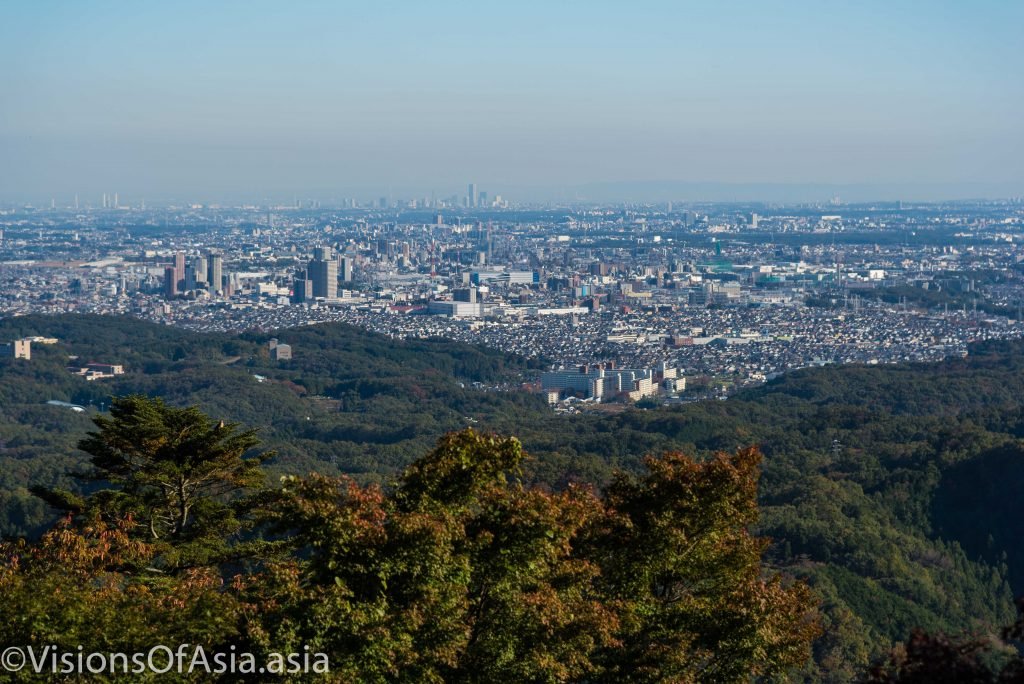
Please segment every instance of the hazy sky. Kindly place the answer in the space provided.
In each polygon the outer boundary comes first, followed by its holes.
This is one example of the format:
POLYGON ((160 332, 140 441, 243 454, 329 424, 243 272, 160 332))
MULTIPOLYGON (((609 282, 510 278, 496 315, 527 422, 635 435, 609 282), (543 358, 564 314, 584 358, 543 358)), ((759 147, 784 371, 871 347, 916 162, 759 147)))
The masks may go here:
POLYGON ((388 193, 463 193, 469 180, 494 193, 610 182, 663 181, 941 186, 953 193, 979 189, 1024 191, 1024 52, 1021 48, 1024 7, 1022 0, 745 2, 544 1, 468 2, 346 2, 6 0, 0 4, 0 194, 33 198, 118 191, 124 199, 375 195, 388 193))

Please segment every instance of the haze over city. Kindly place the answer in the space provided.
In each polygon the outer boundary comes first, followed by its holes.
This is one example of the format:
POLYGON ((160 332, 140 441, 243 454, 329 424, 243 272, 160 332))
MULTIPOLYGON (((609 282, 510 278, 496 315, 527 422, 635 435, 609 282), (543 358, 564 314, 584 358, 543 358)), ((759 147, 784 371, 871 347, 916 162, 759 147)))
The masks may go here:
POLYGON ((474 181, 518 200, 762 200, 771 201, 937 199, 1019 196, 1024 185, 1024 154, 1018 116, 1024 101, 1024 59, 1018 45, 1024 5, 1017 2, 868 2, 845 5, 804 2, 675 3, 368 3, 174 2, 6 3, 0 13, 0 200, 68 204, 75 193, 98 205, 100 193, 117 191, 126 202, 290 200, 294 195, 317 198, 448 195, 474 181))
POLYGON ((1024 682, 1024 101, 1021 0, 697 1, 339 2, 245 0, 6 0, 0 17, 0 681, 308 681, 376 684, 438 682, 922 684, 1024 682))

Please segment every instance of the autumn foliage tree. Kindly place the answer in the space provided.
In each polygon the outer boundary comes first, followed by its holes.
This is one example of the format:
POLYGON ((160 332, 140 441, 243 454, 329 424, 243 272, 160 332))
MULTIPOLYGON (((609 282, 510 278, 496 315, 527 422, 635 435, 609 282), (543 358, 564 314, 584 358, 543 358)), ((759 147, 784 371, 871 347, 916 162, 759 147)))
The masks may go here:
POLYGON ((47 498, 70 512, 62 523, 36 543, 8 542, 0 546, 0 637, 11 644, 54 643, 66 649, 133 650, 161 643, 187 642, 254 653, 313 651, 328 654, 332 680, 367 682, 738 682, 781 678, 805 662, 818 629, 815 604, 805 586, 770 573, 760 559, 767 543, 749 532, 755 520, 759 454, 753 448, 700 461, 676 453, 646 459, 643 474, 617 476, 602 494, 582 485, 555 492, 525 485, 519 470, 524 454, 518 440, 466 430, 444 436, 433 451, 409 466, 392 486, 361 485, 347 478, 285 476, 280 487, 259 489, 259 460, 243 456, 257 444, 252 432, 213 422, 196 409, 178 409, 139 396, 116 401, 114 410, 82 444, 104 486, 86 496, 49 492, 47 498), (249 548, 244 563, 223 563, 243 546, 249 548))
POLYGON ((646 460, 647 473, 640 477, 618 476, 603 497, 579 486, 555 494, 525 487, 517 475, 523 455, 518 441, 466 431, 443 437, 436 450, 407 469, 391 493, 344 479, 289 480, 267 511, 267 520, 294 545, 294 560, 276 569, 258 590, 268 597, 288 597, 263 616, 261 636, 268 646, 288 638, 336 653, 339 670, 356 681, 459 682, 496 681, 720 682, 779 677, 805 661, 818 628, 814 605, 806 586, 767 576, 759 560, 766 544, 747 531, 756 518, 757 451, 748 449, 701 463, 677 453, 646 460))

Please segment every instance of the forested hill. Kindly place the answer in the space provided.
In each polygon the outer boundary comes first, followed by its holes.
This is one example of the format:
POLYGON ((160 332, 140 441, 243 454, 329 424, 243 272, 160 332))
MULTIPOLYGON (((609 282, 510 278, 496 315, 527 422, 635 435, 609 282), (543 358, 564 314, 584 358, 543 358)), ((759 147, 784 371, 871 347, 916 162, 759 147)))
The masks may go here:
POLYGON ((35 534, 53 515, 25 489, 30 484, 73 486, 66 474, 79 466, 83 455, 73 448, 92 426, 90 416, 113 395, 135 393, 162 396, 175 405, 197 404, 212 416, 262 428, 261 438, 280 455, 269 465, 278 472, 348 473, 363 481, 390 481, 401 466, 425 452, 443 432, 470 426, 519 436, 533 458, 526 467, 534 478, 557 488, 571 481, 606 482, 613 468, 637 469, 642 455, 677 448, 697 455, 759 443, 764 453, 759 532, 775 539, 768 555, 773 564, 806 578, 822 599, 827 633, 818 643, 812 679, 843 681, 915 626, 936 630, 990 629, 1012 621, 1012 595, 1024 592, 1023 505, 1018 495, 1024 484, 1024 344, 1000 343, 974 347, 967 358, 925 365, 820 368, 798 371, 726 401, 600 416, 555 416, 537 396, 506 390, 529 364, 488 350, 441 341, 395 341, 342 325, 325 325, 266 334, 202 335, 127 319, 55 315, 0 320, 0 341, 33 334, 60 338, 57 345, 33 345, 33 361, 0 360, 0 528, 6 534, 35 534), (90 382, 67 372, 68 358, 125 365, 125 376, 90 382), (267 344, 273 336, 293 346, 293 361, 272 361, 267 344), (85 414, 44 403, 51 399, 87 406, 85 414))

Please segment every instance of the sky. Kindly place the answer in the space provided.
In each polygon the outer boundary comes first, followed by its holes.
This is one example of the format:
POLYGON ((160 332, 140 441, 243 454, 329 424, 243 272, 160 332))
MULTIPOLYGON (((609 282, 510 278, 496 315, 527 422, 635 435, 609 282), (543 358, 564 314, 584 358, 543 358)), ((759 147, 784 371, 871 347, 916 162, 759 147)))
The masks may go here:
POLYGON ((767 199, 781 187, 826 194, 834 186, 859 194, 918 199, 1024 195, 1024 50, 1019 49, 1024 6, 1020 0, 941 0, 621 2, 551 0, 504 2, 301 1, 9 0, 0 3, 0 197, 65 202, 76 193, 97 202, 101 192, 118 192, 123 201, 189 198, 198 200, 463 195, 469 182, 512 199, 570 196, 600 199, 618 194, 734 192, 738 199, 767 199))

